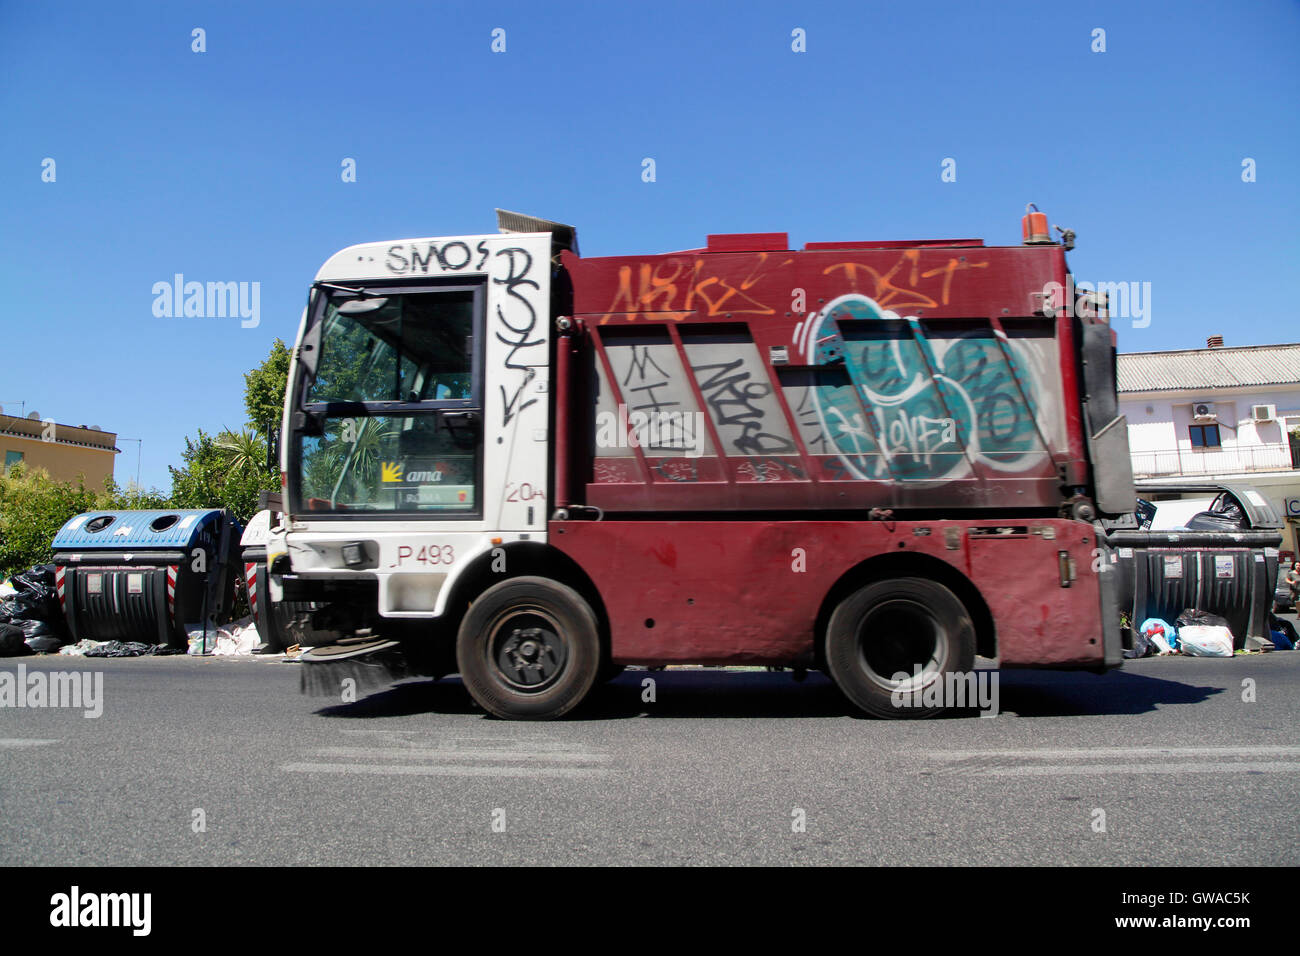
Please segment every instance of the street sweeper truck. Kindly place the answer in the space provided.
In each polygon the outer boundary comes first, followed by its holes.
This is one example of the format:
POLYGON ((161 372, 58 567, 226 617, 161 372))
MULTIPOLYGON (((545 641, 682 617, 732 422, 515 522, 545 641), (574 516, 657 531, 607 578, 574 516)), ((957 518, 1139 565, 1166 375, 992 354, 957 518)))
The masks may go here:
POLYGON ((1030 209, 1018 245, 986 245, 981 239, 810 242, 793 249, 784 233, 710 235, 703 247, 678 252, 581 258, 574 228, 499 210, 499 233, 368 242, 336 252, 318 271, 294 346, 280 444, 282 504, 267 544, 268 597, 311 609, 300 623, 316 645, 303 656, 303 688, 333 694, 414 674, 458 674, 478 705, 502 718, 546 719, 569 713, 599 681, 630 665, 760 665, 826 672, 855 705, 877 716, 930 716, 947 706, 924 689, 973 670, 977 654, 1005 667, 1104 669, 1120 664, 1123 649, 1116 590, 1099 520, 1134 510, 1125 421, 1116 407, 1115 341, 1102 296, 1075 290, 1065 261, 1074 233, 1052 240, 1044 214, 1030 209))

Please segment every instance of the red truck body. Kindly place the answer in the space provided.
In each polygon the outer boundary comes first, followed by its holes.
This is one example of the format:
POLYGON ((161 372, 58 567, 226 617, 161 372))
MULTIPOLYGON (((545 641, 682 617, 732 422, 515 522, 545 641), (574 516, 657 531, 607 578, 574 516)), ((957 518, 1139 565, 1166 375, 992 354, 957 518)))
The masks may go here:
POLYGON ((1068 518, 1070 502, 1090 482, 1075 317, 1045 307, 1043 289, 1068 280, 1063 247, 1053 244, 990 248, 978 240, 889 243, 817 243, 789 251, 784 234, 710 237, 708 248, 653 257, 562 258, 572 282, 572 334, 559 338, 555 395, 556 505, 562 516, 599 508, 601 520, 553 520, 549 540, 589 574, 606 607, 613 661, 637 664, 775 662, 817 664, 816 636, 836 602, 863 577, 919 575, 944 581, 972 607, 980 652, 1005 665, 1099 667, 1118 662, 1117 638, 1105 645, 1097 533, 1091 522, 1068 518), (696 455, 635 441, 611 449, 591 434, 602 411, 630 434, 629 414, 706 413, 696 455))

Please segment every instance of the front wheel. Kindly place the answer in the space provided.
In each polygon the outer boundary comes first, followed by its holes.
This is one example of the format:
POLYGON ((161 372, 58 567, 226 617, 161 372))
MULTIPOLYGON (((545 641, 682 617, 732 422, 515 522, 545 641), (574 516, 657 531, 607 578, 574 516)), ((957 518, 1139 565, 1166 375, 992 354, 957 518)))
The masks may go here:
POLYGON ((462 680, 474 700, 487 711, 501 718, 542 720, 558 718, 582 702, 596 680, 601 660, 597 620, 589 605, 577 592, 563 584, 539 577, 519 577, 495 584, 472 603, 460 626, 457 639, 457 660, 462 680))
POLYGON ((871 583, 853 593, 836 608, 829 621, 825 649, 827 669, 844 694, 860 708, 876 716, 902 718, 933 717, 952 705, 943 694, 947 674, 971 674, 974 663, 974 627, 966 607, 947 587, 924 578, 898 578, 871 583))

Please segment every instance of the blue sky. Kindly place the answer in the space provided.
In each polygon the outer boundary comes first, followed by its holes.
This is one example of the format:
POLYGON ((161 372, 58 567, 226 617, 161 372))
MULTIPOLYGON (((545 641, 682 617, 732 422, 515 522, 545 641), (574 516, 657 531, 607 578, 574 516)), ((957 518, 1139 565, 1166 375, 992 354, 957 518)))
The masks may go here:
MULTIPOLYGON (((263 359, 276 335, 291 342, 309 281, 332 251, 360 241, 494 231, 497 206, 576 224, 584 255, 635 254, 696 247, 713 231, 788 231, 793 241, 981 236, 994 245, 1017 243, 1023 205, 1030 200, 1080 237, 1069 262, 1083 280, 1151 282, 1151 324, 1143 330, 1117 320, 1121 351, 1196 347, 1217 332, 1231 345, 1300 341, 1288 282, 1296 273, 1300 216, 1300 3, 944 3, 571 3, 22 3, 0 0, 0 283, 4 284, 0 403, 72 424, 96 424, 143 442, 141 480, 167 490, 187 434, 243 424, 243 373, 263 359), (242 329, 237 318, 155 318, 152 285, 178 273, 190 280, 260 282, 260 325, 242 329), (357 160, 357 182, 341 181, 343 158, 357 160), (942 183, 940 163, 955 158, 957 182, 942 183), (191 52, 193 28, 206 30, 206 53, 191 52), (656 182, 642 182, 642 158, 656 160, 656 182), (793 29, 806 30, 806 53, 791 51, 793 29), (506 52, 491 52, 493 29, 505 29, 506 52), (1244 158, 1256 161, 1256 182, 1241 181, 1244 158), (1092 52, 1094 28, 1105 29, 1106 52, 1092 52), (55 159, 55 182, 41 181, 44 158, 55 159)), ((123 441, 117 479, 134 479, 137 447, 123 441)))

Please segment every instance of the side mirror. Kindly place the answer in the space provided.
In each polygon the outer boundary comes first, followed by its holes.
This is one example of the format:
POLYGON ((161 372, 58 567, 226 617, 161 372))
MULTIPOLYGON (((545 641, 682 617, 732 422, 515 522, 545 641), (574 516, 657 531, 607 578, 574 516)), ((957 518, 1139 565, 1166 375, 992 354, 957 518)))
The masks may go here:
POLYGON ((266 466, 267 470, 274 472, 279 472, 280 446, 281 431, 279 427, 268 428, 267 435, 267 449, 266 466))

